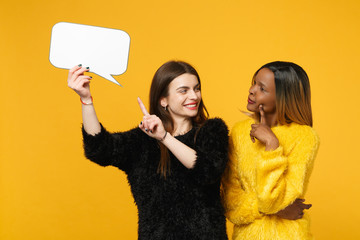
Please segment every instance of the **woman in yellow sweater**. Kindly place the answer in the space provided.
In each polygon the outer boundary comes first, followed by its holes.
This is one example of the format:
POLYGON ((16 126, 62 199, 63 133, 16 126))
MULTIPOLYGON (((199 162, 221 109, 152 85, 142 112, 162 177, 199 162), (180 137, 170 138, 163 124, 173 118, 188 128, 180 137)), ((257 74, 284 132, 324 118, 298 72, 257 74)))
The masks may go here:
POLYGON ((309 227, 309 218, 307 214, 296 220, 288 220, 279 217, 279 213, 298 199, 303 198, 306 191, 313 164, 319 145, 319 137, 312 128, 312 117, 310 95, 310 86, 307 74, 300 66, 289 62, 271 62, 261 67, 254 75, 249 92, 247 109, 253 113, 253 118, 238 123, 233 127, 230 137, 230 161, 223 178, 223 187, 222 196, 227 218, 234 224, 233 239, 238 240, 274 240, 278 239, 305 240, 312 239, 309 227))

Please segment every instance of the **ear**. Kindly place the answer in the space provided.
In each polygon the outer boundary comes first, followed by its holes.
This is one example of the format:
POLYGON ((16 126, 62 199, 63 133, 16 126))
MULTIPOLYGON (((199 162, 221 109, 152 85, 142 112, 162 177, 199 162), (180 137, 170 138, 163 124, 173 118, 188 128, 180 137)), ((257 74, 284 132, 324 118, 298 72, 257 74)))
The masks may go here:
POLYGON ((167 97, 162 97, 160 100, 160 102, 161 106, 165 108, 167 105, 168 107, 168 102, 166 98, 167 97))

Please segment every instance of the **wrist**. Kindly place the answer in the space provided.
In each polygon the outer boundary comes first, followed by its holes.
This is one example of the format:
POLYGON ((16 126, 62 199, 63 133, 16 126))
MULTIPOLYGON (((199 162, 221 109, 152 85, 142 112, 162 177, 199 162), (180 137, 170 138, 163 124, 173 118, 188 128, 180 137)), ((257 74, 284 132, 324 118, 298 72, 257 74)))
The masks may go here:
POLYGON ((277 138, 273 139, 272 139, 266 142, 265 146, 265 150, 268 151, 277 149, 279 146, 279 142, 277 138))
POLYGON ((89 105, 93 104, 93 100, 92 96, 88 97, 83 97, 85 98, 80 97, 80 102, 84 105, 89 105))
POLYGON ((167 136, 167 130, 161 139, 158 140, 162 142, 163 142, 167 136))

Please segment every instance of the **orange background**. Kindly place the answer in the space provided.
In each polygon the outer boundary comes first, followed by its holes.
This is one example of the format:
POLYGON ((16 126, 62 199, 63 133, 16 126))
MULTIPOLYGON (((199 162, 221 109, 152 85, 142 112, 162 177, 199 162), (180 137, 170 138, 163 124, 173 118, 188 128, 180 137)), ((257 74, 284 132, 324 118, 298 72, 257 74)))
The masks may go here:
MULTIPOLYGON (((24 1, 0 2, 0 5, 0 179, 0 239, 10 240, 37 239, 137 239, 137 212, 124 174, 115 168, 102 168, 84 158, 81 135, 81 106, 78 96, 66 86, 67 71, 53 67, 48 60, 51 29, 54 24, 63 21, 119 29, 129 32, 131 40, 128 70, 123 75, 114 77, 125 87, 120 87, 95 75, 91 85, 97 112, 101 122, 111 131, 125 130, 137 125, 142 118, 136 100, 139 95, 147 106, 150 81, 157 68, 167 60, 176 59, 188 61, 196 67, 202 79, 202 92, 205 103, 211 115, 223 117, 231 129, 235 122, 245 118, 238 110, 245 109, 248 90, 253 73, 263 64, 275 60, 292 61, 302 66, 307 72, 311 80, 314 126, 321 138, 321 144, 306 199, 311 203, 312 229, 316 239, 360 239, 360 233, 357 221, 360 215, 359 167, 358 140, 360 135, 359 122, 360 112, 359 108, 360 84, 358 75, 360 50, 360 2, 356 0, 332 1, 287 1, 283 0, 233 1, 138 1, 84 0, 24 1)), ((233 230, 229 222, 229 234, 233 230)))

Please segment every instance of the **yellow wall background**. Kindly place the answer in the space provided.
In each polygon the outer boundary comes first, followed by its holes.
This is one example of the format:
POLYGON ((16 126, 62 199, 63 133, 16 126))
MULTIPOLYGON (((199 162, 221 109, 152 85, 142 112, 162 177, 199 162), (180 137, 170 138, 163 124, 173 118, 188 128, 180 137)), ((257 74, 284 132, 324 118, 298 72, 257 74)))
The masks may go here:
MULTIPOLYGON (((51 30, 53 25, 62 21, 120 29, 130 34, 131 41, 128 71, 122 75, 114 77, 125 87, 120 87, 95 75, 91 86, 98 115, 102 123, 111 131, 125 130, 137 125, 142 117, 135 98, 140 95, 147 106, 150 82, 156 69, 167 60, 176 59, 188 61, 196 67, 202 79, 202 91, 204 100, 211 115, 222 117, 231 128, 237 121, 245 118, 238 109, 245 109, 248 91, 253 73, 264 63, 275 60, 293 61, 302 66, 310 76, 314 119, 314 127, 321 137, 321 145, 306 199, 311 203, 312 229, 316 239, 360 239, 360 233, 357 221, 360 216, 359 161, 360 111, 359 102, 360 92, 359 69, 360 45, 360 2, 356 0, 336 1, 332 0, 304 1, 281 0, 167 1, 81 0, 0 1, 0 222, 0 239, 9 240, 38 239, 137 239, 137 212, 124 174, 113 167, 103 168, 86 160, 83 155, 81 133, 81 106, 78 96, 66 86, 67 71, 53 67, 48 60, 51 30)), ((229 234, 233 230, 229 222, 229 234)))

